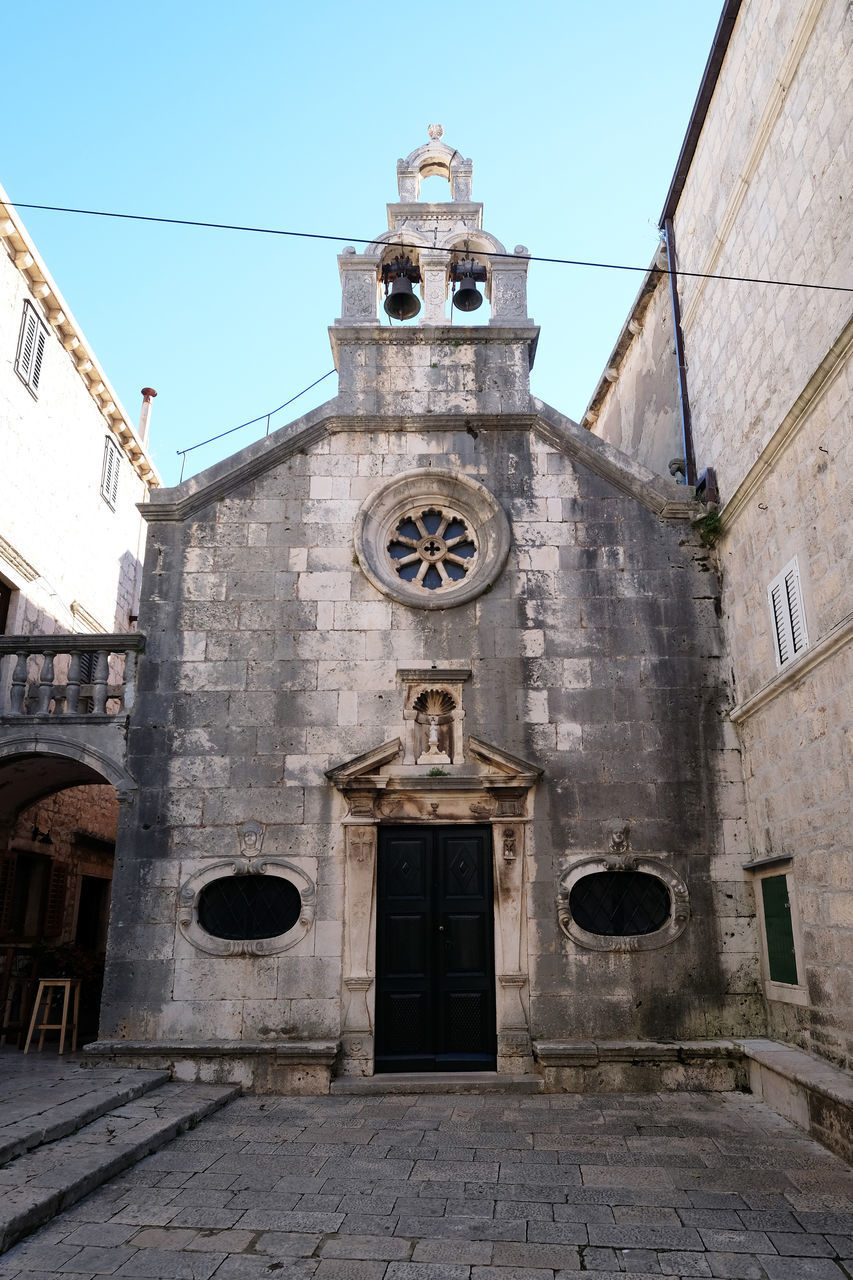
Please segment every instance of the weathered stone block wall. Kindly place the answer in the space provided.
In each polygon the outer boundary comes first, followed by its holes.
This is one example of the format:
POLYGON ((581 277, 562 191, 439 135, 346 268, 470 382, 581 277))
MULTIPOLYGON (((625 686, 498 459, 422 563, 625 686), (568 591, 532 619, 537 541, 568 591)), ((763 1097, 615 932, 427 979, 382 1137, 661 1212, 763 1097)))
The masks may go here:
MULTIPOLYGON (((743 737, 752 857, 789 856, 795 921, 801 937, 801 1005, 784 1003, 769 984, 772 1030, 848 1065, 853 1053, 853 938, 849 908, 851 676, 851 507, 849 413, 851 398, 849 295, 811 289, 684 279, 681 286, 697 463, 717 468, 723 505, 724 535, 718 547, 723 574, 723 626, 738 695, 735 716, 743 737), (810 649, 793 672, 777 672, 767 594, 768 584, 796 554, 801 575, 810 649)), ((789 6, 757 0, 742 7, 675 219, 679 256, 697 270, 824 284, 849 284, 853 262, 853 216, 849 198, 849 141, 853 124, 853 25, 844 0, 809 0, 789 6)))
MULTIPOLYGON (((849 1065, 853 1051, 853 984, 851 980, 849 739, 853 727, 850 643, 853 625, 850 464, 851 329, 849 293, 680 276, 679 280, 697 466, 717 470, 723 507, 719 560, 722 571, 723 635, 736 689, 734 717, 742 737, 749 812, 748 859, 790 858, 776 867, 789 875, 800 953, 800 987, 787 993, 767 981, 772 1031, 849 1065), (801 577, 810 649, 790 672, 777 671, 767 586, 796 555, 801 577)), ((830 285, 851 283, 853 216, 849 199, 850 139, 853 122, 853 23, 845 0, 800 0, 795 4, 750 0, 742 5, 674 219, 679 265, 691 271, 830 285)), ((645 424, 646 441, 631 438, 618 390, 648 395, 633 371, 642 347, 636 337, 602 406, 594 431, 647 462, 654 443, 654 424, 645 424)))
POLYGON ((761 1029, 752 908, 735 870, 744 843, 739 756, 720 719, 723 683, 714 573, 686 522, 665 522, 522 425, 435 430, 423 417, 388 430, 344 425, 272 466, 189 517, 154 523, 149 535, 141 626, 147 635, 128 763, 141 788, 120 840, 103 1037, 267 1040, 337 1036, 340 1030, 344 804, 323 771, 404 733, 398 666, 457 661, 473 671, 463 690, 466 732, 540 765, 525 886, 530 974, 529 1004, 533 1037, 666 1037, 714 1035, 761 1029), (494 494, 510 518, 513 542, 507 566, 490 591, 457 608, 429 612, 393 602, 372 586, 353 557, 353 522, 362 503, 389 476, 435 465, 476 478, 494 494), (177 889, 195 870, 238 853, 238 825, 252 818, 266 824, 264 855, 285 856, 317 882, 315 926, 289 952, 263 959, 203 956, 176 929, 177 889), (656 952, 585 953, 557 928, 557 879, 573 854, 606 852, 612 827, 626 824, 636 851, 662 855, 689 885, 693 917, 680 939, 656 952))
MULTIPOLYGON (((849 284, 853 265, 853 211, 849 197, 849 141, 853 124, 853 26, 846 0, 798 0, 793 5, 757 0, 742 6, 674 220, 680 263, 694 271, 826 284, 849 284)), ((759 455, 837 337, 850 312, 849 295, 808 289, 681 277, 680 284, 698 467, 715 466, 723 499, 732 497, 747 467, 759 455)))
POLYGON ((360 414, 399 415, 433 413, 494 413, 527 412, 529 405, 529 375, 538 329, 530 328, 527 343, 519 340, 519 328, 473 327, 463 330, 449 326, 430 326, 426 329, 397 327, 371 329, 371 343, 364 343, 364 328, 333 327, 330 332, 339 378, 339 403, 343 411, 360 414))
POLYGON ((590 428, 594 435, 607 441, 659 474, 667 476, 670 459, 684 457, 679 405, 672 311, 668 277, 663 274, 649 294, 642 296, 633 310, 626 328, 617 347, 618 356, 614 371, 618 376, 610 385, 605 378, 593 402, 596 418, 590 428))
POLYGON ((791 870, 802 940, 802 983, 809 999, 805 1008, 770 1002, 773 1030, 846 1065, 853 1061, 853 931, 850 844, 851 812, 850 738, 853 701, 853 606, 849 570, 853 552, 850 512, 853 505, 853 442, 846 428, 853 389, 853 362, 849 353, 840 355, 824 383, 806 400, 801 416, 788 426, 783 455, 775 467, 759 470, 730 514, 720 554, 732 601, 723 619, 733 657, 738 705, 735 714, 744 741, 751 846, 756 857, 787 856, 793 859, 791 870), (777 671, 767 584, 794 555, 798 559, 810 648, 790 672, 777 671))

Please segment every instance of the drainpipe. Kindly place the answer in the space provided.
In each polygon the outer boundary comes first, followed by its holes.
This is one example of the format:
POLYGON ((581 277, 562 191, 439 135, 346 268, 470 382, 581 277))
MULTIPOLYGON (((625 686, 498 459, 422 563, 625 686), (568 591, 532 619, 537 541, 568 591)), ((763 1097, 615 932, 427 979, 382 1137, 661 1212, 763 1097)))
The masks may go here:
POLYGON ((685 352, 676 270, 676 261, 675 238, 672 217, 666 217, 663 223, 664 239, 666 248, 678 374, 679 399, 685 468, 685 483, 695 487, 697 481, 689 398, 685 352))

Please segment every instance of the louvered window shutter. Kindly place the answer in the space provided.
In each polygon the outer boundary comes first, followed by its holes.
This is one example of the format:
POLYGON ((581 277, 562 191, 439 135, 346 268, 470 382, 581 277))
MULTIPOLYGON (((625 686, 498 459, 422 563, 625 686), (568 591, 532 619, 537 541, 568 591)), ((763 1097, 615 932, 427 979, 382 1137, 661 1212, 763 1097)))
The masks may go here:
POLYGON ((15 368, 20 377, 33 392, 37 390, 41 375, 47 336, 47 332, 41 323, 33 307, 29 303, 25 304, 15 368))
POLYGON ((768 593, 773 625, 777 668, 781 668, 809 646, 797 561, 795 557, 769 585, 768 593))
POLYGON ((110 506, 114 508, 116 504, 119 480, 121 455, 112 441, 108 437, 105 442, 101 486, 101 494, 110 506))
POLYGON ((769 973, 771 981, 795 985, 798 981, 792 920, 786 874, 763 877, 761 883, 769 973))
POLYGON ((796 562, 792 562, 791 566, 785 571, 785 589, 790 621, 793 650, 795 654, 808 647, 808 644, 798 571, 796 562))
POLYGON ((51 870, 45 914, 44 932, 45 938, 53 938, 60 935, 63 927, 68 876, 68 868, 63 864, 54 861, 51 870))
POLYGON ((41 373, 47 335, 44 329, 38 326, 35 341, 32 369, 29 381, 31 387, 34 391, 38 389, 41 373))

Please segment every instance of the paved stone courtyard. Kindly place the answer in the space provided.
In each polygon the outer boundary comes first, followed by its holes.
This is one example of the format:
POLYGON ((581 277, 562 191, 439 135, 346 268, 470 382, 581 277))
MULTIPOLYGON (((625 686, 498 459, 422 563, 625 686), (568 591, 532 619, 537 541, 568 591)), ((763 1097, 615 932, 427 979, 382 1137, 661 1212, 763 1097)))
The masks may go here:
POLYGON ((266 1276, 279 1280, 577 1280, 582 1276, 721 1277, 731 1280, 844 1280, 853 1276, 853 1171, 759 1102, 740 1094, 477 1096, 443 1094, 399 1097, 242 1097, 83 1201, 0 1258, 0 1280, 105 1276, 200 1280, 266 1276))

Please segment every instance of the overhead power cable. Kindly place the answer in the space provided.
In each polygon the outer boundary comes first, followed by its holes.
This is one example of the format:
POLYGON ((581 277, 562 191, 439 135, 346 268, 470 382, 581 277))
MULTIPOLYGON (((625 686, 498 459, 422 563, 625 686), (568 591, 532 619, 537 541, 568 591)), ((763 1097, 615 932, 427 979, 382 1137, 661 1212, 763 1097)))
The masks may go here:
MULTIPOLYGON (((349 244, 371 244, 376 242, 376 237, 349 237, 322 233, 164 217, 158 216, 13 202, 16 208, 200 228, 224 230, 265 235, 339 242, 349 244)), ((550 264, 639 273, 653 273, 680 278, 704 279, 849 293, 853 293, 853 286, 836 285, 821 283, 770 279, 729 274, 692 271, 679 268, 649 267, 626 264, 530 255, 524 255, 529 261, 550 264)), ((517 260, 518 254, 476 250, 478 256, 499 259, 507 258, 517 260)), ((394 240, 388 243, 403 249, 419 250, 425 246, 394 240)), ((438 251, 453 253, 459 249, 437 247, 438 251)))

